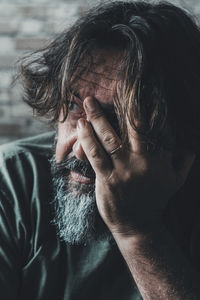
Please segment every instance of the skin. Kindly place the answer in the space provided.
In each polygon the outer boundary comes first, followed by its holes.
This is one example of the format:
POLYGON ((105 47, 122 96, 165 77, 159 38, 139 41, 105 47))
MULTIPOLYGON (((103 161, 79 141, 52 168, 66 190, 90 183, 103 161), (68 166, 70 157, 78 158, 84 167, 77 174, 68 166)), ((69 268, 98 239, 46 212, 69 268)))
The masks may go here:
MULTIPOLYGON (((96 54, 94 68, 87 74, 81 76, 75 88, 79 95, 80 99, 74 99, 81 108, 77 106, 70 111, 65 122, 58 122, 58 139, 56 151, 56 159, 59 163, 65 156, 75 156, 81 160, 89 160, 96 174, 96 200, 99 213, 113 235, 120 250, 141 293, 143 299, 174 299, 200 299, 199 282, 200 276, 186 259, 162 223, 162 215, 168 201, 184 184, 195 158, 194 154, 187 151, 181 152, 181 157, 177 158, 176 168, 172 162, 175 154, 164 151, 154 154, 146 153, 138 135, 128 123, 128 130, 130 146, 128 150, 124 147, 112 155, 109 154, 121 144, 119 138, 104 114, 109 103, 111 106, 118 77, 117 72, 118 53, 111 51, 101 51, 96 54)), ((61 113, 60 120, 63 118, 61 113)))
MULTIPOLYGON (((65 123, 58 122, 58 141, 56 151, 56 158, 57 162, 61 162, 64 157, 74 155, 81 160, 85 160, 86 158, 85 154, 78 139, 77 124, 79 118, 82 117, 87 118, 86 113, 83 108, 83 101, 87 96, 91 96, 97 99, 100 104, 104 107, 109 104, 112 105, 114 101, 112 101, 114 94, 117 78, 118 77, 116 59, 120 55, 115 53, 114 58, 112 52, 106 51, 101 50, 95 60, 95 64, 93 70, 87 74, 82 75, 82 77, 77 80, 77 83, 74 88, 74 91, 80 95, 81 101, 78 97, 74 97, 74 101, 79 105, 80 109, 76 109, 73 114, 70 114, 69 113, 65 123)), ((61 111, 60 118, 61 122, 63 115, 61 111)))

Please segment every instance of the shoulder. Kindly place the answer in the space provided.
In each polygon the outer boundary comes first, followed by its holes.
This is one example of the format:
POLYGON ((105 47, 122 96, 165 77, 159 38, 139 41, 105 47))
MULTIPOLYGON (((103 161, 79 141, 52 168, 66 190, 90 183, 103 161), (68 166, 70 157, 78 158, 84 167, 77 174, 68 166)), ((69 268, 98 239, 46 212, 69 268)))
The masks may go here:
POLYGON ((45 156, 47 157, 52 155, 52 148, 54 140, 55 132, 50 132, 42 134, 32 137, 21 139, 7 144, 1 145, 0 146, 0 165, 4 160, 12 158, 21 153, 31 153, 45 156))
POLYGON ((33 137, 23 139, 0 146, 0 188, 4 190, 13 191, 13 189, 20 191, 20 186, 23 191, 27 189, 31 190, 31 185, 33 185, 36 180, 38 181, 40 177, 49 177, 49 159, 52 155, 52 151, 55 133, 53 131, 33 137))
POLYGON ((33 251, 29 242, 33 240, 41 242, 46 235, 48 229, 50 216, 49 215, 49 205, 51 181, 49 159, 52 154, 52 147, 54 139, 54 131, 49 133, 40 135, 34 137, 23 139, 7 144, 0 146, 0 221, 2 226, 0 228, 0 236, 3 237, 5 243, 14 249, 20 249, 20 252, 27 260, 33 251))

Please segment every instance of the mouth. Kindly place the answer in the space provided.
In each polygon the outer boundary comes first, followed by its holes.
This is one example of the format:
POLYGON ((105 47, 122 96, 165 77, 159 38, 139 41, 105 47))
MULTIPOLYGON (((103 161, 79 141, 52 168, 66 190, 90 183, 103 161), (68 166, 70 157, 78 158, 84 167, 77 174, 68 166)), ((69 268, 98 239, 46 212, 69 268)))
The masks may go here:
POLYGON ((71 169, 70 174, 71 176, 74 181, 85 184, 91 184, 95 182, 95 178, 91 177, 88 177, 81 174, 75 171, 72 171, 71 169))

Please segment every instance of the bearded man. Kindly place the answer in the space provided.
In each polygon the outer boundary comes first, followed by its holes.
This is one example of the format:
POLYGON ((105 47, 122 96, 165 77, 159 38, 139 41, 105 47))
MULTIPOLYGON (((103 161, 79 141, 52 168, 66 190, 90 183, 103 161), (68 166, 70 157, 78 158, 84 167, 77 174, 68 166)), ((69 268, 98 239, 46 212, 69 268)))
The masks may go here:
POLYGON ((169 3, 152 3, 140 1, 120 1, 100 5, 92 9, 69 29, 57 37, 49 46, 32 54, 22 62, 21 73, 25 90, 25 101, 40 115, 47 116, 55 126, 55 131, 32 138, 26 139, 1 147, 0 232, 0 289, 2 299, 50 300, 101 299, 129 300, 134 299, 191 300, 200 299, 199 187, 200 111, 199 99, 200 91, 200 30, 187 12, 169 3))

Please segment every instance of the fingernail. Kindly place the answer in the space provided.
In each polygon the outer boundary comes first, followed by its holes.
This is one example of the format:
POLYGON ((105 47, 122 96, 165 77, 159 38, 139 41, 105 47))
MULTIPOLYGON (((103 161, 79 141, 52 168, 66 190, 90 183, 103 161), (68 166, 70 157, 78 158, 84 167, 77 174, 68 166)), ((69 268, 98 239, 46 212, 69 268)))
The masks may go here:
POLYGON ((96 103, 94 99, 90 98, 86 98, 85 100, 85 104, 89 112, 90 111, 94 111, 96 107, 96 103))
POLYGON ((86 120, 84 119, 79 119, 78 122, 78 127, 79 129, 84 128, 86 124, 86 120))

